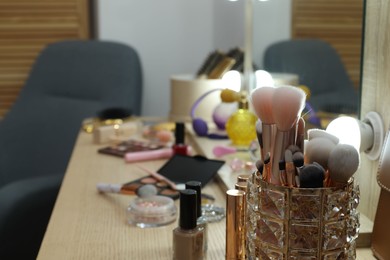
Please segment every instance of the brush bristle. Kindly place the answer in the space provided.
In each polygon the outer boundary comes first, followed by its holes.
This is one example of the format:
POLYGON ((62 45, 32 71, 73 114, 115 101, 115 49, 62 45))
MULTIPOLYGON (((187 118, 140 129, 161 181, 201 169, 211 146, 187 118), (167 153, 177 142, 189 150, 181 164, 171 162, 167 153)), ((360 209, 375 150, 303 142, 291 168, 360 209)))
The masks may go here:
POLYGON ((293 154, 293 162, 295 167, 300 167, 304 165, 304 157, 302 152, 297 152, 293 154))
POLYGON ((256 115, 260 118, 263 124, 274 124, 274 119, 272 107, 272 102, 275 90, 275 88, 266 86, 264 87, 258 88, 254 90, 251 94, 251 102, 255 111, 256 115))
POLYGON ((275 89, 272 102, 272 107, 273 115, 277 128, 281 131, 289 131, 295 124, 300 116, 305 104, 305 92, 298 88, 290 86, 282 86, 275 89))
POLYGON ((332 151, 329 155, 328 162, 328 166, 331 179, 333 181, 341 183, 346 183, 354 173, 355 173, 359 166, 360 162, 359 152, 352 146, 347 144, 338 144, 332 151))
POLYGON ((321 137, 326 138, 330 140, 335 144, 338 144, 339 142, 339 138, 329 133, 322 129, 310 129, 307 131, 308 135, 308 139, 309 141, 315 138, 321 137))
POLYGON ((319 137, 309 141, 306 146, 305 151, 307 162, 309 164, 316 162, 326 169, 328 168, 328 161, 329 155, 336 145, 330 140, 326 138, 320 137, 319 137))

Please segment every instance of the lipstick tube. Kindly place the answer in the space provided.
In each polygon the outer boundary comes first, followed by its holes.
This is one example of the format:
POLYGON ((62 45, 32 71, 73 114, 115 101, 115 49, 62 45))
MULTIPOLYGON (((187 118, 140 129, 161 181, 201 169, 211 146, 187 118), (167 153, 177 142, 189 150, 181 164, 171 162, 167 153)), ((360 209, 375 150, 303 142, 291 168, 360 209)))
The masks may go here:
POLYGON ((131 162, 143 161, 150 160, 160 159, 164 159, 172 157, 174 152, 172 148, 163 148, 165 149, 160 149, 148 151, 134 152, 130 152, 125 154, 125 161, 130 163, 131 162))
POLYGON ((245 259, 246 252, 245 241, 245 235, 246 231, 245 226, 246 199, 245 192, 241 190, 231 189, 226 192, 226 252, 226 259, 233 260, 238 260, 245 259))

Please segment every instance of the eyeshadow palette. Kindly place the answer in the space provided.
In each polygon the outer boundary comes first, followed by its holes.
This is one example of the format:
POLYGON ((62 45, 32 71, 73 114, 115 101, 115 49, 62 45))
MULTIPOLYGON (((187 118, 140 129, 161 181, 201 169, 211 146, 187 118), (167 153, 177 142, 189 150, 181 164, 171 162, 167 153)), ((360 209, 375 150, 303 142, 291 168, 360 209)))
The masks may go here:
POLYGON ((155 142, 141 140, 129 139, 131 140, 124 141, 118 144, 110 146, 105 147, 98 150, 98 153, 113 155, 115 156, 122 157, 127 153, 134 152, 147 151, 160 149, 165 148, 165 145, 155 142))
POLYGON ((160 195, 169 197, 173 199, 178 199, 179 197, 179 191, 172 189, 168 184, 168 183, 162 180, 158 180, 155 178, 151 176, 146 176, 136 180, 123 184, 122 188, 122 192, 123 194, 136 195, 137 189, 144 185, 149 184, 150 184, 154 185, 157 189, 157 195, 160 195))

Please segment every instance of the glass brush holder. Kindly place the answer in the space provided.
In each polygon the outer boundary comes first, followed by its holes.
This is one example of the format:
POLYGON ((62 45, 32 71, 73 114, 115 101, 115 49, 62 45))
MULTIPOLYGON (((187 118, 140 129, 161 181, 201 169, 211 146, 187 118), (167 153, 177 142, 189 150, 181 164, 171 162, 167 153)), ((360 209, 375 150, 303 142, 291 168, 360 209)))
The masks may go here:
POLYGON ((345 185, 341 187, 317 188, 293 188, 274 185, 263 181, 257 171, 248 180, 247 207, 247 230, 246 237, 247 259, 298 259, 302 260, 323 259, 356 259, 356 241, 359 230, 359 214, 356 209, 359 202, 359 189, 352 179, 345 185))

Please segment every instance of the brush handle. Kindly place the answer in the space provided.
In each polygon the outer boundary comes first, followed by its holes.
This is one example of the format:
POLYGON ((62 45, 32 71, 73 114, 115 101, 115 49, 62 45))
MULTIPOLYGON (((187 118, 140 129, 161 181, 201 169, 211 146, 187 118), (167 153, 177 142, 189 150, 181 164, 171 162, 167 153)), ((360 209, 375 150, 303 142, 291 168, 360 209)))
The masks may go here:
POLYGON ((271 155, 272 158, 272 152, 271 150, 273 146, 275 135, 275 125, 273 124, 263 124, 262 127, 262 141, 263 145, 262 154, 263 155, 265 156, 261 159, 264 160, 264 157, 267 155, 268 151, 271 155))
POLYGON ((284 153, 287 148, 290 144, 290 132, 288 131, 281 131, 277 128, 275 142, 273 148, 272 165, 271 178, 270 182, 276 185, 280 185, 279 166, 279 161, 283 159, 284 159, 284 153))

